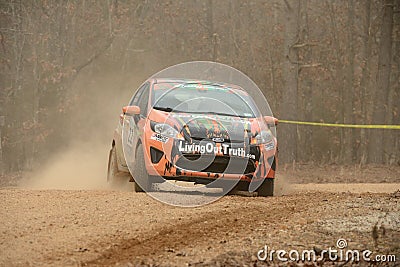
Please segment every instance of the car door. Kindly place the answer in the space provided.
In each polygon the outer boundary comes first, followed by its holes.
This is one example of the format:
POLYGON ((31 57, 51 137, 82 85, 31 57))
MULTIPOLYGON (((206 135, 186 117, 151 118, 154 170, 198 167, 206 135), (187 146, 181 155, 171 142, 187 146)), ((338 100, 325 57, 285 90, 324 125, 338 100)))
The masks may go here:
MULTIPOLYGON (((123 167, 127 167, 126 160, 133 160, 134 154, 132 152, 136 146, 138 133, 137 132, 138 130, 137 123, 140 117, 139 115, 132 116, 124 114, 121 114, 122 118, 118 127, 119 137, 116 143, 117 147, 117 156, 123 167), (125 145, 124 150, 121 146, 125 145)), ((150 84, 146 83, 139 88, 129 103, 129 106, 139 106, 140 101, 142 96, 145 91, 148 91, 149 85, 150 84)))
MULTIPOLYGON (((149 83, 145 83, 141 88, 141 92, 138 92, 138 97, 133 99, 132 105, 139 106, 140 110, 140 115, 129 116, 129 122, 128 124, 129 126, 127 144, 132 153, 135 153, 136 148, 138 143, 140 139, 143 134, 143 131, 146 120, 148 108, 149 94, 149 83)), ((131 156, 135 157, 134 154, 131 156)))

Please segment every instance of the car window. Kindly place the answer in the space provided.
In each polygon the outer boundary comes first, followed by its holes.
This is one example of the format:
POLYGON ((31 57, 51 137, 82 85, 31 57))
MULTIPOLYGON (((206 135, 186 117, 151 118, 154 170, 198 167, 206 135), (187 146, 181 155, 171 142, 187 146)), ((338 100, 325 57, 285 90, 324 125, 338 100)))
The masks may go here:
POLYGON ((145 89, 148 85, 148 83, 143 84, 140 88, 139 88, 134 96, 131 100, 129 104, 131 106, 138 106, 139 100, 141 96, 145 90, 145 89))
POLYGON ((138 103, 137 105, 140 107, 141 115, 146 116, 147 114, 147 110, 149 95, 149 85, 150 84, 146 83, 143 89, 143 91, 139 98, 138 103))
POLYGON ((171 108, 177 111, 188 113, 210 113, 225 114, 231 116, 236 116, 250 118, 257 117, 257 109, 251 97, 244 90, 217 84, 211 84, 172 82, 174 83, 162 83, 154 84, 154 90, 153 105, 160 108, 171 108))

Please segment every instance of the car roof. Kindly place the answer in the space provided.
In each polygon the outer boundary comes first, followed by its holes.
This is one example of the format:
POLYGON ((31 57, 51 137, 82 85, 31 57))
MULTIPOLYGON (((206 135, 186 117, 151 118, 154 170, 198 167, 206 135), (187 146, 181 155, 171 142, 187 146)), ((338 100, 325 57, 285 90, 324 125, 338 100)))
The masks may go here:
POLYGON ((193 83, 198 84, 198 83, 206 85, 214 85, 218 86, 229 87, 233 89, 237 89, 239 90, 246 91, 238 85, 221 82, 212 81, 204 80, 184 79, 164 78, 155 78, 157 79, 153 79, 149 80, 154 82, 153 83, 157 84, 158 83, 193 83))

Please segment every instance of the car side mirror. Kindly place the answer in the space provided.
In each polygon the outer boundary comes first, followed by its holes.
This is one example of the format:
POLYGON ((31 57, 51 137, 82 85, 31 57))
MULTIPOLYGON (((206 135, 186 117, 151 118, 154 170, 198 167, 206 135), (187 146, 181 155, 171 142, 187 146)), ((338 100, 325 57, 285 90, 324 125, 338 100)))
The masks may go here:
POLYGON ((270 116, 264 116, 264 120, 265 120, 269 127, 276 127, 274 126, 278 125, 278 119, 274 117, 270 116))
POLYGON ((139 115, 140 113, 140 107, 136 106, 124 106, 122 109, 124 115, 132 116, 135 115, 139 115))

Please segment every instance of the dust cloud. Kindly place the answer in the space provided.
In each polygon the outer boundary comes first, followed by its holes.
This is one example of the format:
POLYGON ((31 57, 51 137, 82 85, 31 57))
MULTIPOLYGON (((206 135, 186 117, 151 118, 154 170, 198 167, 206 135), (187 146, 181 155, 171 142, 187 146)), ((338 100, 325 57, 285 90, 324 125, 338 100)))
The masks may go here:
POLYGON ((64 152, 53 155, 51 160, 44 164, 41 169, 33 173, 21 186, 36 189, 72 189, 76 190, 83 189, 106 189, 107 187, 106 177, 108 148, 105 144, 99 144, 93 143, 87 144, 79 143, 73 145, 71 148, 64 152))
POLYGON ((279 168, 277 173, 274 184, 274 196, 280 196, 287 195, 293 193, 294 189, 290 182, 288 181, 290 180, 286 175, 279 173, 279 168))
MULTIPOLYGON (((67 121, 61 121, 68 124, 69 130, 56 146, 56 149, 47 156, 45 161, 38 165, 32 173, 26 175, 20 184, 21 187, 39 189, 107 189, 108 187, 106 179, 107 175, 108 157, 114 130, 117 125, 122 106, 126 105, 142 80, 124 76, 116 71, 109 70, 95 75, 91 72, 83 73, 73 84, 67 99, 74 99, 67 113, 67 121)), ((146 76, 142 75, 144 80, 146 76)))

